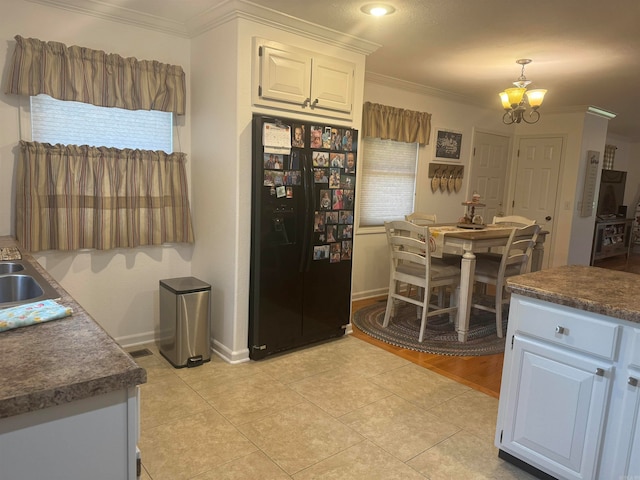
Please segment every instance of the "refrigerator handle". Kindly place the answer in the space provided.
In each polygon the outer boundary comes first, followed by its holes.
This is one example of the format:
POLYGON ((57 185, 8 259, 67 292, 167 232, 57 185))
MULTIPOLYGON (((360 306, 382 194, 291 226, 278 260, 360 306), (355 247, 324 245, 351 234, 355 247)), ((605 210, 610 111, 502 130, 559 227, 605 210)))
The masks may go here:
POLYGON ((306 154, 302 154, 301 158, 303 174, 302 176, 303 184, 303 188, 305 193, 304 198, 304 216, 303 229, 304 233, 299 266, 299 271, 302 272, 308 268, 308 259, 310 255, 309 250, 311 241, 310 236, 313 223, 311 221, 313 213, 311 210, 312 200, 313 202, 314 189, 313 178, 310 183, 309 168, 306 154))

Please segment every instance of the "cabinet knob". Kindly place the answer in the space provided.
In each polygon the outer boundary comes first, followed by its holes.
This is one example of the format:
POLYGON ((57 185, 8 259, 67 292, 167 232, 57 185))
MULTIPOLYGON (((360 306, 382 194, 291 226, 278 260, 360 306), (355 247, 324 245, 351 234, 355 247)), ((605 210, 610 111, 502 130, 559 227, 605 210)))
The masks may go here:
POLYGON ((310 98, 306 98, 302 105, 303 109, 304 108, 309 104, 311 100, 310 98))
POLYGON ((605 370, 601 368, 596 368, 595 375, 603 377, 605 374, 605 370))
POLYGON ((556 327, 555 332, 559 334, 565 334, 565 327, 559 325, 557 326, 556 327))
POLYGON ((638 379, 637 379, 633 377, 629 377, 628 380, 628 384, 635 387, 638 386, 638 379))
POLYGON ((314 108, 319 101, 319 99, 317 98, 312 102, 311 107, 312 108, 314 108))

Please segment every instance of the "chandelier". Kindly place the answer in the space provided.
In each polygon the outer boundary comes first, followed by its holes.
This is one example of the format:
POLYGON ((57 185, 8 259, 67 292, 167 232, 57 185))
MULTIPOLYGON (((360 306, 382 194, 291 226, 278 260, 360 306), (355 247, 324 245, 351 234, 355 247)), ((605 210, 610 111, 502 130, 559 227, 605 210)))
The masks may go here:
POLYGON ((513 82, 516 87, 505 89, 503 92, 499 93, 505 113, 503 116, 503 123, 507 124, 520 123, 523 121, 530 124, 536 123, 540 118, 540 114, 538 110, 542 103, 547 90, 543 89, 529 90, 528 92, 526 87, 532 82, 526 78, 524 73, 525 65, 531 63, 532 59, 519 59, 515 62, 522 67, 521 74, 517 81, 513 82), (531 109, 528 116, 524 116, 528 105, 531 109))

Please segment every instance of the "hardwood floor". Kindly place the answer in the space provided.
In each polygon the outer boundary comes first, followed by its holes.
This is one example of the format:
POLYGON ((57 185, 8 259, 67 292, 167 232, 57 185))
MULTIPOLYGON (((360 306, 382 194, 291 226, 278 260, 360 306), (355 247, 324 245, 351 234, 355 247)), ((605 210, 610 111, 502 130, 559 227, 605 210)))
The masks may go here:
MULTIPOLYGON (((421 353, 387 344, 370 337, 353 326, 353 336, 354 336, 400 356, 412 362, 494 397, 498 399, 500 387, 504 354, 495 355, 466 357, 445 356, 421 353)), ((599 262, 595 266, 640 274, 640 253, 632 253, 628 260, 623 256, 609 258, 599 262)), ((353 302, 353 312, 380 300, 380 297, 353 302)))

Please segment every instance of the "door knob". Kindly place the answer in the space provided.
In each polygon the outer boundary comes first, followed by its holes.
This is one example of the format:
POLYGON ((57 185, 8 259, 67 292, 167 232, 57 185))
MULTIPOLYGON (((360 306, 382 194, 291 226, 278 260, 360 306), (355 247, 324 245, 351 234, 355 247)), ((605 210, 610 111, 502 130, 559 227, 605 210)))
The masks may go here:
POLYGON ((552 217, 550 216, 546 216, 545 219, 547 221, 551 221, 552 219, 552 217))

